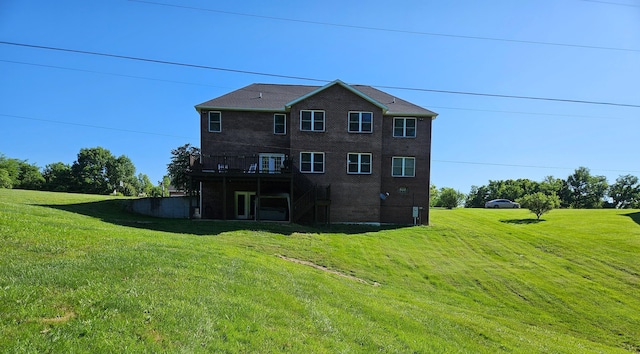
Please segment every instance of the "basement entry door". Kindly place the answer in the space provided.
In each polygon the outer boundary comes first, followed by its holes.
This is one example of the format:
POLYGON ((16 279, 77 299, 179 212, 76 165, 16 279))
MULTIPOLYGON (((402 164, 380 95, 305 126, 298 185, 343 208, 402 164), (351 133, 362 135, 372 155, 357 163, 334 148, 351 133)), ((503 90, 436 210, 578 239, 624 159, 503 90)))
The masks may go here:
POLYGON ((235 219, 255 219, 256 194, 255 192, 235 191, 235 219))

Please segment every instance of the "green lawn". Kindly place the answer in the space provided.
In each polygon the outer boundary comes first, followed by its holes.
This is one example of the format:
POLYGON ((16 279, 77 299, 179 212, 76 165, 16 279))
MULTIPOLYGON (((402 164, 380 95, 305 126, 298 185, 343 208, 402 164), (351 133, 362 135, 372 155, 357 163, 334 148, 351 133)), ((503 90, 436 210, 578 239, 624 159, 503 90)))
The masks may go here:
POLYGON ((121 199, 107 197, 0 189, 0 352, 156 352, 427 353, 489 353, 502 352, 539 353, 640 352, 640 210, 553 210, 539 222, 526 210, 486 210, 476 209, 432 210, 431 227, 372 228, 340 225, 325 229, 274 223, 222 222, 154 219, 123 212, 121 199))

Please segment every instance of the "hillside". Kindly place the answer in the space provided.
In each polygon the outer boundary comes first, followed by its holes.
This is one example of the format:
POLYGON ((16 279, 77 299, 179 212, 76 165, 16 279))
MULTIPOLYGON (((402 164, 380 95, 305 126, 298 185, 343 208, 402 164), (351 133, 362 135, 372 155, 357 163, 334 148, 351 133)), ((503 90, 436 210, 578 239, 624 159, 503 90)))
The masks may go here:
POLYGON ((277 223, 222 222, 157 219, 124 213, 121 200, 108 197, 0 189, 0 352, 119 352, 123 351, 198 352, 290 352, 294 353, 375 352, 458 352, 481 353, 510 352, 608 352, 640 352, 640 210, 553 210, 539 222, 526 210, 486 210, 478 209, 432 210, 431 227, 392 227, 380 229, 342 225, 324 229, 277 223))

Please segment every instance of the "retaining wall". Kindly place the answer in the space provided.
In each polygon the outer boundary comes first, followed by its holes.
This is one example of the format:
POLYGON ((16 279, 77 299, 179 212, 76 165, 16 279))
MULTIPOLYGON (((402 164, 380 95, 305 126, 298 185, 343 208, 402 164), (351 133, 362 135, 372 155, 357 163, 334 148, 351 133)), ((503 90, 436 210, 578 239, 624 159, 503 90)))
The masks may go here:
POLYGON ((166 197, 164 198, 145 198, 130 200, 128 208, 131 211, 137 213, 156 217, 167 218, 190 218, 191 203, 195 208, 196 204, 196 200, 192 197, 166 197))

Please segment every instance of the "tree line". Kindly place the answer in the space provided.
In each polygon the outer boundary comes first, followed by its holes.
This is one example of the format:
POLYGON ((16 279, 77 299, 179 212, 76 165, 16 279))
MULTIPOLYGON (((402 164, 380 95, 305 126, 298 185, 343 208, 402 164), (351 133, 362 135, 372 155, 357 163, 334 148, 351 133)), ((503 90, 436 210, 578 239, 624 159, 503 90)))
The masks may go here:
POLYGON ((580 167, 565 179, 548 176, 542 182, 533 181, 528 179, 490 180, 488 185, 478 186, 472 186, 469 194, 465 195, 451 188, 444 188, 438 189, 431 185, 431 206, 456 207, 463 204, 468 208, 483 208, 486 202, 495 199, 508 199, 513 201, 522 200, 527 196, 539 193, 548 196, 557 196, 561 208, 585 208, 589 209, 598 208, 640 208, 640 185, 638 177, 630 175, 619 176, 613 184, 609 185, 606 177, 593 175, 587 167, 580 167))
MULTIPOLYGON (((200 154, 199 148, 186 144, 171 151, 171 160, 168 166, 168 174, 155 186, 146 175, 141 173, 137 175, 135 167, 131 160, 125 155, 116 157, 108 150, 101 147, 81 149, 72 165, 59 162, 48 164, 42 169, 24 160, 9 158, 0 153, 0 188, 12 188, 64 192, 72 192, 94 194, 116 194, 128 196, 148 196, 155 197, 168 196, 168 186, 172 184, 179 188, 189 190, 188 176, 192 157, 200 154)), ((619 176, 611 186, 604 176, 593 176, 587 167, 580 167, 565 179, 549 176, 540 182, 527 179, 491 180, 487 185, 471 187, 471 191, 467 195, 448 187, 438 189, 435 185, 430 186, 430 206, 451 208, 463 205, 468 208, 483 208, 486 202, 495 199, 523 200, 527 196, 538 194, 558 197, 559 207, 570 208, 640 208, 640 183, 638 177, 630 175, 619 176)))
POLYGON ((127 156, 123 155, 116 157, 107 149, 100 147, 93 148, 82 148, 77 155, 77 159, 71 165, 60 162, 51 163, 42 168, 23 160, 8 158, 0 153, 0 188, 11 188, 63 192, 85 193, 90 194, 115 194, 129 196, 151 196, 155 197, 168 196, 169 177, 166 176, 155 186, 146 174, 136 174, 136 169, 133 163, 127 156))

